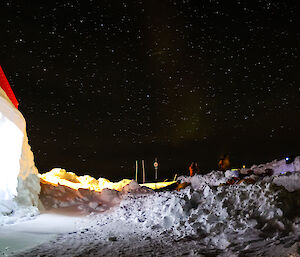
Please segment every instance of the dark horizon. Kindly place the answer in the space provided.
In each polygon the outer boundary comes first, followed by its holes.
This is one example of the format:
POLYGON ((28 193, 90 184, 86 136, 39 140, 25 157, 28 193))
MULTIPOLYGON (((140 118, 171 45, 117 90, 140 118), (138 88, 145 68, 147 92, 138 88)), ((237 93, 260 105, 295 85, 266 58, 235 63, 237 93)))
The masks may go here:
POLYGON ((57 166, 76 173, 117 180, 126 177, 134 177, 135 160, 145 159, 150 181, 154 172, 153 166, 154 158, 158 157, 160 178, 172 178, 174 173, 187 174, 191 161, 198 161, 201 170, 206 172, 215 169, 220 155, 229 153, 233 167, 249 166, 283 158, 287 155, 299 155, 300 135, 300 97, 299 74, 300 19, 297 11, 297 1, 238 1, 230 3, 215 1, 125 1, 121 2, 101 1, 80 1, 48 2, 40 5, 8 0, 0 11, 1 30, 0 63, 20 104, 19 109, 26 119, 28 136, 38 170, 43 173, 57 166))

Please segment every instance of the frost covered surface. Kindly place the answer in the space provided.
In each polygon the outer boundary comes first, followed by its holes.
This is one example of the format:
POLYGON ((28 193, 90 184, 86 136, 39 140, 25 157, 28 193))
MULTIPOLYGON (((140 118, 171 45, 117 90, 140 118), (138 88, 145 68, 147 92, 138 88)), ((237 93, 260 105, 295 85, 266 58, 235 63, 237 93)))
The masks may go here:
POLYGON ((125 191, 119 206, 101 214, 92 214, 81 219, 77 225, 80 229, 70 234, 59 235, 57 239, 16 256, 30 256, 35 255, 54 256, 58 251, 60 255, 69 256, 179 256, 187 255, 192 256, 299 256, 300 240, 300 190, 293 186, 291 190, 286 186, 299 178, 299 172, 272 177, 267 180, 263 179, 252 185, 245 184, 226 186, 218 186, 234 175, 229 172, 225 175, 220 172, 214 171, 207 175, 181 178, 191 183, 191 186, 181 191, 164 192, 149 194, 135 194, 133 189, 138 189, 137 185, 131 184, 131 190, 125 191), (280 180, 283 186, 278 186, 280 180))
POLYGON ((0 225, 9 222, 14 222, 23 216, 32 215, 37 214, 38 196, 40 189, 39 179, 37 175, 38 172, 34 164, 32 152, 28 144, 28 140, 26 132, 26 123, 21 113, 15 108, 6 95, 4 91, 0 87, 0 173, 0 225))

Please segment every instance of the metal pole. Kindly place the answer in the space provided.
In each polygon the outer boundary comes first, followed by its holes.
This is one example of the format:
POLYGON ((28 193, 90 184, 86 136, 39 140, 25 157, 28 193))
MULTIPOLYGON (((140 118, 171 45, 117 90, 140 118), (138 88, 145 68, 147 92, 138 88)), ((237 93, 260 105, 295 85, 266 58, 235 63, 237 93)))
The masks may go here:
POLYGON ((138 182, 138 160, 136 160, 136 164, 135 175, 135 181, 138 182))
POLYGON ((143 185, 145 182, 145 167, 144 160, 142 160, 142 164, 143 174, 143 185))
POLYGON ((157 158, 155 158, 155 181, 157 181, 158 177, 158 168, 157 163, 158 165, 157 161, 157 158))

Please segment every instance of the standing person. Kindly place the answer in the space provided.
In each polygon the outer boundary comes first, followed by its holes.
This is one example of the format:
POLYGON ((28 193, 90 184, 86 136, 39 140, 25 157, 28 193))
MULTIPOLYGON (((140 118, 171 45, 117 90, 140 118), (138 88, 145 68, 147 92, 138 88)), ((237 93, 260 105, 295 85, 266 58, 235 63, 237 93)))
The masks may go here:
POLYGON ((218 167, 221 171, 225 171, 229 169, 230 169, 230 161, 229 154, 225 154, 219 161, 218 163, 218 167))
POLYGON ((189 168, 190 176, 194 176, 195 174, 199 173, 199 167, 197 162, 192 162, 189 168))

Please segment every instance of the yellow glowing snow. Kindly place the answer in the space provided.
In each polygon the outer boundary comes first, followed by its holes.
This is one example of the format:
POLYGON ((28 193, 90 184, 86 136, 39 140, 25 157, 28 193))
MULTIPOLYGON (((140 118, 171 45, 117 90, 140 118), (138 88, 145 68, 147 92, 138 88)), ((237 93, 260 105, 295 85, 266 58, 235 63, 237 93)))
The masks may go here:
MULTIPOLYGON (((79 188, 92 190, 100 192, 105 188, 120 191, 127 185, 132 181, 128 179, 124 179, 120 181, 115 183, 108 180, 104 178, 99 178, 98 180, 88 175, 81 176, 77 176, 74 172, 67 172, 65 169, 55 168, 48 172, 43 174, 39 174, 40 179, 45 182, 51 184, 55 186, 61 185, 69 187, 78 190, 79 188)), ((142 184, 139 186, 144 186, 153 189, 158 189, 163 188, 172 184, 176 182, 174 181, 170 182, 166 182, 148 183, 142 184)))
POLYGON ((43 174, 39 174, 40 179, 46 182, 56 186, 58 185, 62 185, 78 190, 79 188, 88 189, 100 192, 105 188, 112 189, 119 191, 126 185, 130 183, 131 180, 126 179, 121 181, 117 183, 110 182, 109 180, 102 178, 98 180, 88 175, 81 176, 77 176, 74 172, 67 172, 65 169, 55 168, 48 172, 43 174))

